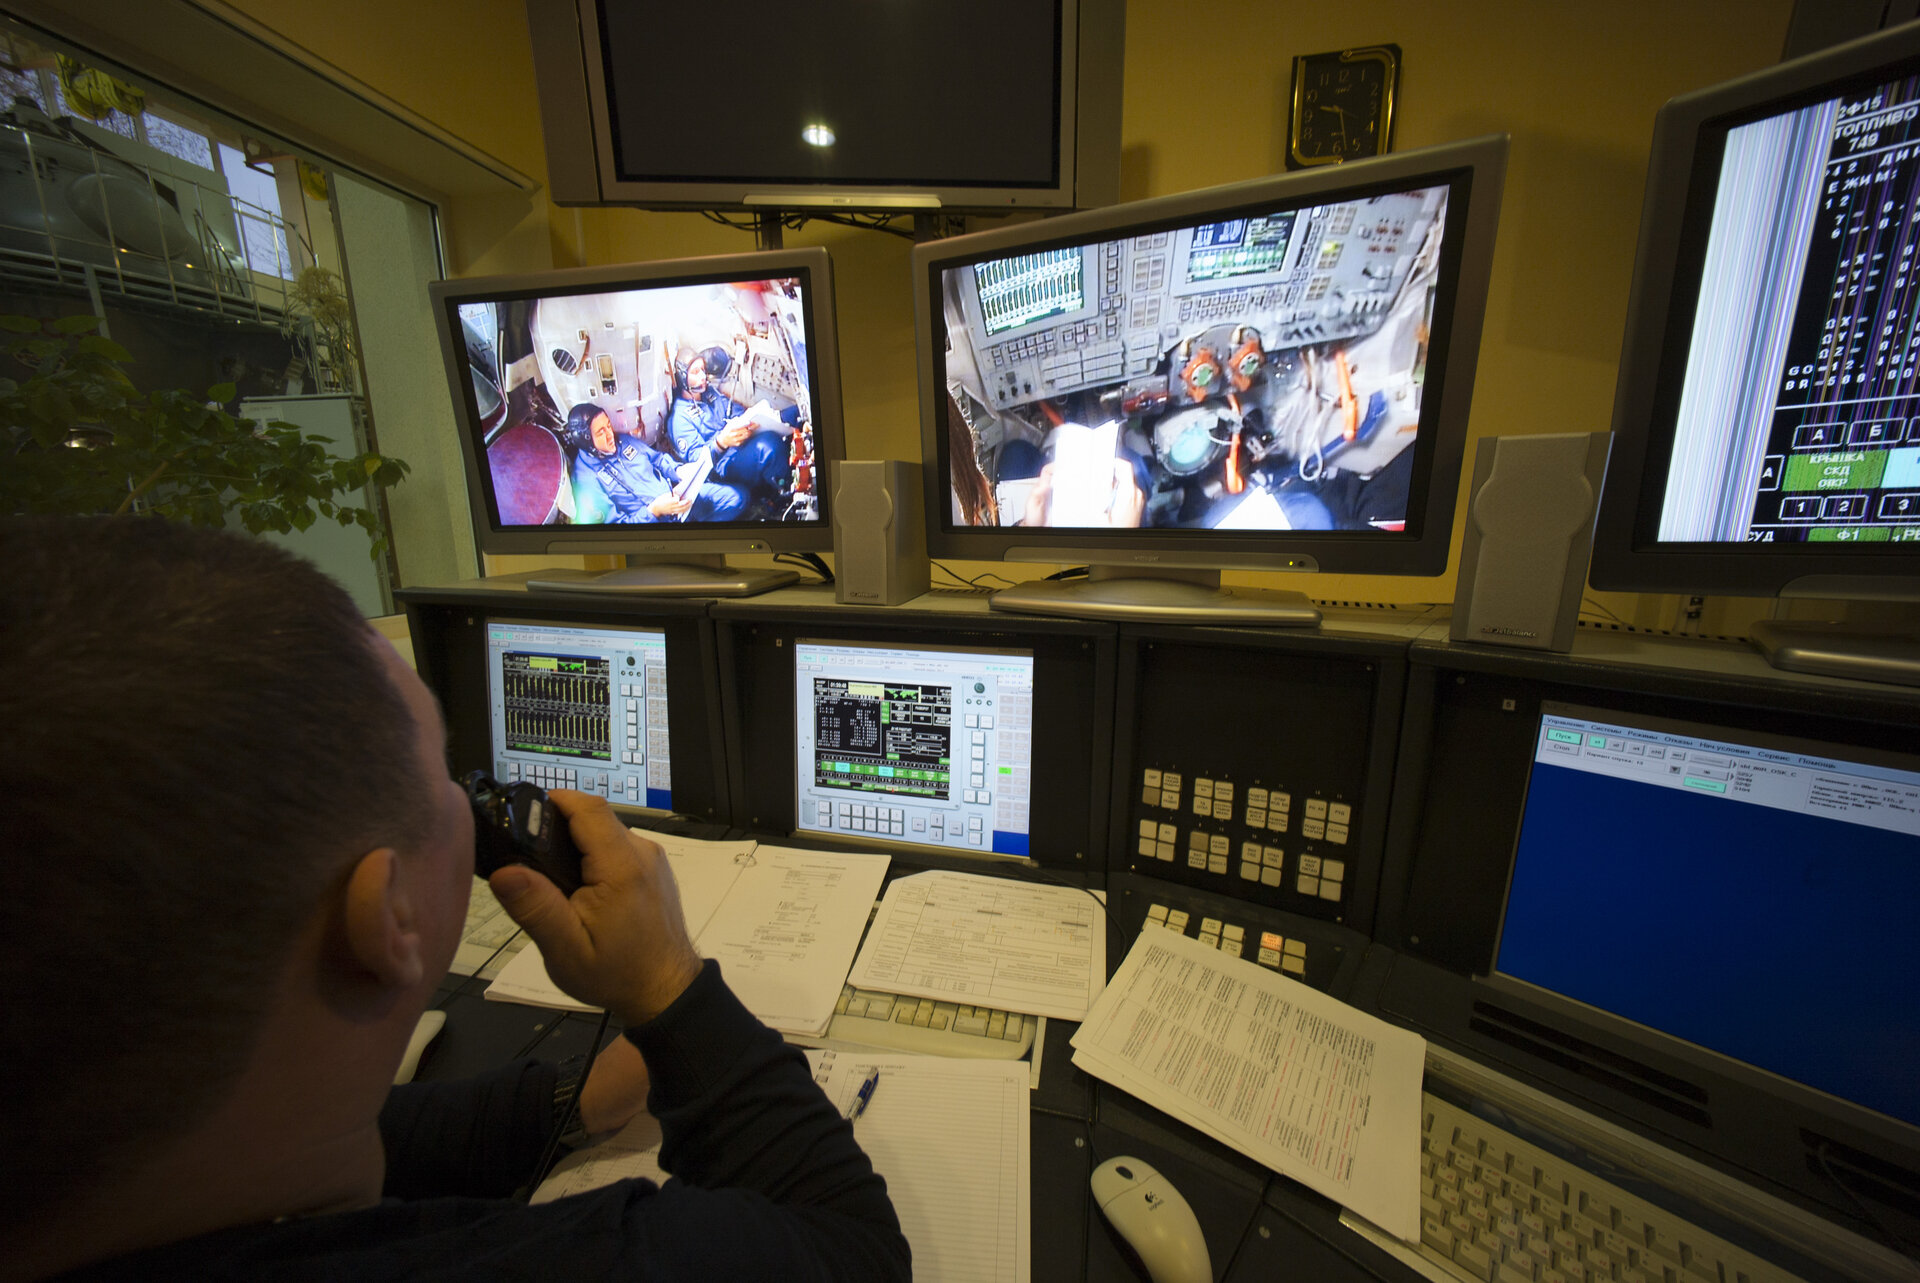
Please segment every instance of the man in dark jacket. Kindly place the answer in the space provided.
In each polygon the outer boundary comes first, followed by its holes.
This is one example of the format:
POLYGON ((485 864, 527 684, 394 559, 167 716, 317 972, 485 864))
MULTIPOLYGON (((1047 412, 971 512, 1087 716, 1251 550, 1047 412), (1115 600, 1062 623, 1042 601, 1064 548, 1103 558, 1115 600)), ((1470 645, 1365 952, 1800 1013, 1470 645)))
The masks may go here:
POLYGON ((448 964, 462 931, 474 857, 471 807, 444 767, 444 729, 432 695, 334 584, 309 565, 251 538, 115 519, 0 522, 0 773, 11 789, 0 963, 13 983, 0 1012, 0 1143, 13 1177, 0 1231, 0 1278, 656 1278, 907 1279, 910 1258, 883 1184, 797 1053, 749 1014, 690 945, 669 865, 592 797, 556 792, 583 855, 584 888, 570 898, 521 865, 494 873, 493 890, 541 948, 555 982, 626 1025, 580 1092, 588 1127, 617 1127, 645 1101, 661 1122, 666 1186, 636 1179, 533 1207, 507 1196, 529 1179, 555 1121, 555 1070, 529 1061, 471 1083, 388 1089, 415 1022, 448 964))

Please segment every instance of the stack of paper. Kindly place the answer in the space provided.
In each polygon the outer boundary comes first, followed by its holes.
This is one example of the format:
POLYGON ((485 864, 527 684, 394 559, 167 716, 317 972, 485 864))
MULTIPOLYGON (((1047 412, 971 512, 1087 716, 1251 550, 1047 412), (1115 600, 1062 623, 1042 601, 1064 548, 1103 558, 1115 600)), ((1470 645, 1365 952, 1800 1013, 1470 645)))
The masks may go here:
POLYGON ((1419 1240, 1419 1141, 1424 1039, 1347 1006, 1310 987, 1171 931, 1149 926, 1141 932, 1128 956, 1073 1039, 1075 1065, 1324 1194, 1404 1240, 1419 1240))
POLYGON ((889 886, 847 980, 858 987, 1070 1020, 1082 1020, 1100 990, 1105 972, 1105 905, 1089 892, 1076 888, 945 871, 932 871, 897 879, 889 886))
MULTIPOLYGON (((704 842, 635 830, 661 844, 675 873, 690 936, 701 955, 720 960, 729 987, 756 1016, 780 1032, 818 1036, 825 1031, 891 857, 884 854, 807 851, 742 842, 704 842)), ((537 947, 529 944, 486 990, 486 998, 575 1011, 594 1010, 562 993, 550 980, 537 947)))

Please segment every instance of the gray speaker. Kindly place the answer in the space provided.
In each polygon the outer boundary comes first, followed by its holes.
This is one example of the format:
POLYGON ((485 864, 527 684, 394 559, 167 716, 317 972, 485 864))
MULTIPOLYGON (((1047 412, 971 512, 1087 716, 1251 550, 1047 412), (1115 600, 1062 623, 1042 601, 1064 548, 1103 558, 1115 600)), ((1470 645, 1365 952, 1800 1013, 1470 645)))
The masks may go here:
POLYGON ((1451 621, 1452 639, 1556 651, 1571 650, 1589 558, 1611 433, 1488 437, 1478 443, 1470 492, 1469 511, 1451 621))
POLYGON ((833 511, 836 599, 842 603, 894 605, 928 592, 930 575, 919 464, 899 460, 846 460, 834 465, 833 511))

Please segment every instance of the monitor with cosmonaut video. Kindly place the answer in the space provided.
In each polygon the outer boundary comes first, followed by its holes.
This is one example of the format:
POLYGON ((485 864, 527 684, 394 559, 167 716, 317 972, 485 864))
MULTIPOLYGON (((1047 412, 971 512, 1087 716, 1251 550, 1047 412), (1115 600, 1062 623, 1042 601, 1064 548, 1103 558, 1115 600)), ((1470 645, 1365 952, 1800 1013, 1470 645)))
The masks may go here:
POLYGON ((1496 138, 1135 203, 917 247, 923 413, 931 537, 938 555, 1094 563, 1093 577, 995 595, 995 607, 1128 617, 1170 615, 1312 623, 1318 614, 1259 593, 1227 594, 1216 586, 1219 568, 1438 574, 1445 568, 1506 146, 1496 138), (1172 584, 1147 569, 1214 570, 1208 584, 1172 584))
POLYGON ((432 292, 458 411, 478 547, 490 553, 625 553, 641 559, 626 570, 543 585, 558 588, 705 595, 743 595, 796 577, 786 571, 743 571, 719 561, 728 552, 817 551, 832 547, 822 466, 839 452, 840 413, 829 266, 824 249, 807 249, 435 283, 432 292))

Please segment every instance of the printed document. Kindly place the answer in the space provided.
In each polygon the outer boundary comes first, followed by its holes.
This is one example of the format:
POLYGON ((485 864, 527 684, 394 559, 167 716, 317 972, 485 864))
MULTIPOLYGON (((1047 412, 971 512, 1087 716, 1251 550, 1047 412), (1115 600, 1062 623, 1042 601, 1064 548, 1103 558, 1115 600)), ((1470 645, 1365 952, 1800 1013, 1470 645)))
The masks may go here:
POLYGON ((898 879, 888 888, 848 979, 858 987, 1078 1021, 1085 1017, 1105 977, 1105 905, 1082 889, 946 871, 931 871, 898 879))
MULTIPOLYGON (((886 854, 809 851, 741 842, 704 842, 635 830, 663 845, 675 874, 690 935, 701 956, 719 959, 729 986, 754 1015, 782 1033, 821 1035, 830 1022, 847 970, 891 859, 886 854)), ((536 945, 528 944, 486 991, 487 998, 574 1011, 596 1010, 562 993, 550 980, 536 945)))
MULTIPOLYGON (((950 1283, 1029 1283, 1031 1248, 1030 1124, 1026 1066, 1018 1062, 962 1060, 939 1057, 808 1051, 816 1082, 843 1115, 867 1075, 877 1069, 880 1075, 868 1106, 854 1124, 857 1139, 882 1177, 912 1250, 915 1276, 950 1283)), ((643 1112, 619 1134, 563 1158, 531 1198, 537 1204, 635 1176, 663 1184, 670 1178, 659 1166, 661 1134, 657 1120, 643 1112)))
POLYGON ((1420 1118, 1425 1041, 1307 986, 1168 930, 1150 926, 1141 932, 1124 962, 1072 1040, 1075 1064, 1338 1202, 1402 1239, 1418 1242, 1420 1118))
POLYGON ((1019 1062, 818 1050, 807 1052, 818 1082, 843 1114, 870 1072, 880 1073, 868 1106, 854 1124, 857 1140, 883 1178, 913 1253, 914 1277, 962 1283, 1026 1283, 1030 1279, 1031 1219, 1030 1115, 1027 1066, 1019 1062))

